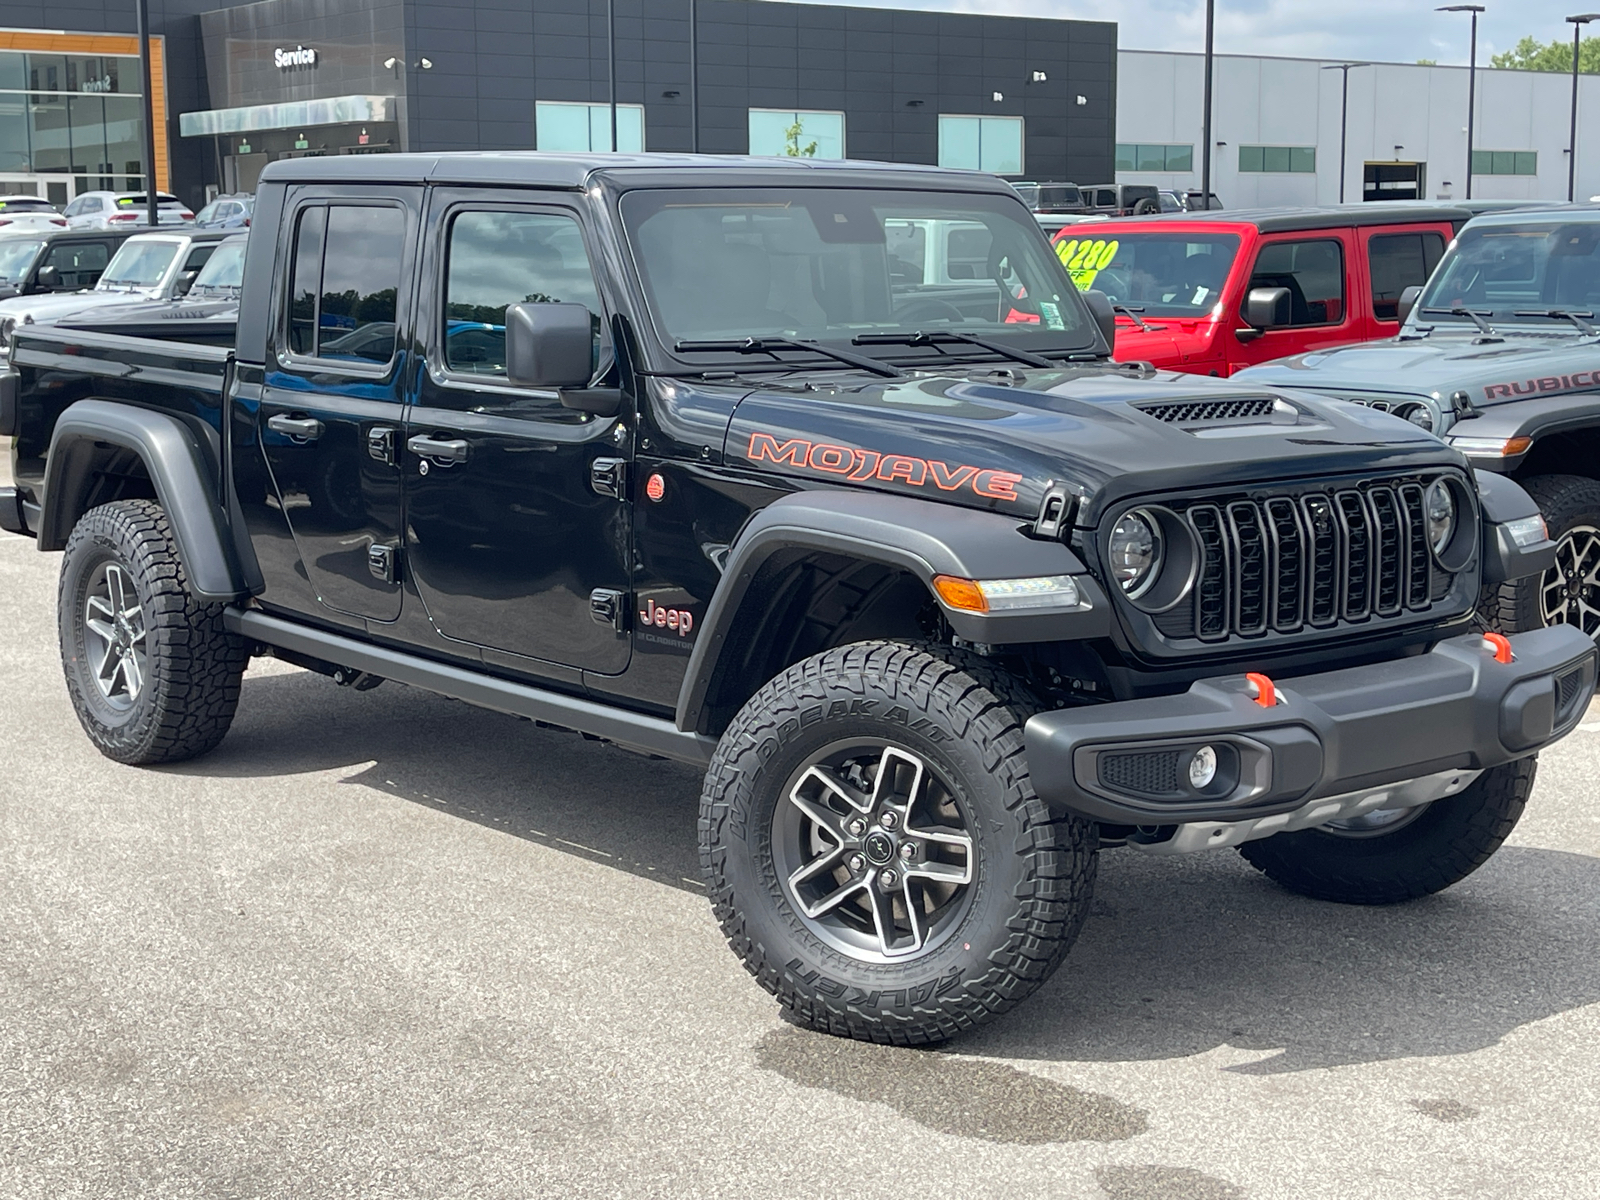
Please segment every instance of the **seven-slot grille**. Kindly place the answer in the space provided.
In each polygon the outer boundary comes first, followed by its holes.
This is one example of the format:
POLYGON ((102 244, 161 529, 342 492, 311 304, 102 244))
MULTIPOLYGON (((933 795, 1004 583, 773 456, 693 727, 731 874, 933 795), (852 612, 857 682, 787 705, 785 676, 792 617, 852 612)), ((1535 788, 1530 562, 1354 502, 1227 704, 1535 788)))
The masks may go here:
POLYGON ((1191 596, 1155 621, 1167 637, 1197 637, 1203 641, 1331 627, 1342 621, 1360 621, 1425 611, 1447 591, 1450 578, 1432 559, 1423 512, 1424 484, 1411 481, 1384 482, 1257 499, 1194 503, 1176 507, 1195 533, 1201 556, 1191 596))

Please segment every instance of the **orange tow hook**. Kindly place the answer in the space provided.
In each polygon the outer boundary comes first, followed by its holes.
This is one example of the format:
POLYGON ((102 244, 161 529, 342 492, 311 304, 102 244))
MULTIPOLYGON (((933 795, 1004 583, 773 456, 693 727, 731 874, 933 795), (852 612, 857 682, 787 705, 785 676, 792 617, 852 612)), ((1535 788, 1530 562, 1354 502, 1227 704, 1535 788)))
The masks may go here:
POLYGON ((1504 635, 1494 632, 1486 632, 1483 636, 1483 640, 1487 648, 1492 649, 1495 661, 1504 664, 1508 664, 1514 661, 1514 655, 1509 641, 1504 635))
POLYGON ((1246 673, 1246 681, 1255 689, 1254 700, 1257 704, 1265 708, 1274 707, 1277 703, 1276 687, 1269 677, 1259 673, 1246 673))

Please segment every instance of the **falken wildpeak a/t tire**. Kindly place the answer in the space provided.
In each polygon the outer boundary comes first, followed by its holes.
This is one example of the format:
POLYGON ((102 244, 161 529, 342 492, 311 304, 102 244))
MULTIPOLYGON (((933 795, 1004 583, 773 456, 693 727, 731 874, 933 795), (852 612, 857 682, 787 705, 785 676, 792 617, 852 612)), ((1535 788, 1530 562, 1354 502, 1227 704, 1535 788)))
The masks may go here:
POLYGON ((1013 678, 976 655, 945 648, 870 641, 841 647, 800 662, 767 684, 745 705, 722 737, 706 777, 700 812, 700 857, 715 914, 735 954, 800 1026, 859 1040, 909 1045, 935 1043, 995 1018, 1035 991, 1063 961, 1088 911, 1098 858, 1093 824, 1049 810, 1033 791, 1025 760, 1022 725, 1038 704, 1013 678))
POLYGON ((1341 835, 1319 827, 1241 844, 1238 851, 1256 868, 1287 889, 1313 898, 1349 904, 1379 905, 1397 903, 1440 891, 1464 879, 1489 859, 1515 827, 1531 791, 1536 773, 1536 759, 1529 758, 1489 769, 1458 795, 1431 803, 1413 819, 1397 825, 1392 832, 1363 836, 1341 835))
POLYGON ((66 545, 58 593, 58 624, 63 665, 70 698, 85 732, 103 755, 129 765, 146 765, 184 760, 211 751, 225 736, 235 711, 248 654, 243 640, 224 629, 221 604, 201 602, 191 595, 164 510, 152 500, 126 500, 95 508, 81 518, 66 545))

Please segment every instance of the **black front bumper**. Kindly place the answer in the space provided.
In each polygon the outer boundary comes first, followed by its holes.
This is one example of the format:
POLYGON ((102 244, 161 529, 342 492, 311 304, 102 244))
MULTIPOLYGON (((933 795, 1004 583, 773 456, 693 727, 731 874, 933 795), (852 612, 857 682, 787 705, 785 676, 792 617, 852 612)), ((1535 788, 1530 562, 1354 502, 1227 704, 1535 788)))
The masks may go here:
POLYGON ((1103 822, 1146 826, 1202 821, 1234 821, 1291 811, 1310 801, 1449 770, 1485 769, 1533 754, 1571 731, 1585 711, 1596 685, 1596 647, 1580 630, 1562 626, 1512 636, 1513 662, 1501 663, 1480 636, 1454 638, 1417 657, 1277 681, 1277 705, 1263 708, 1243 674, 1202 680, 1180 695, 1040 713, 1029 720, 1024 734, 1034 788, 1047 803, 1103 822), (1190 763, 1209 746, 1216 777, 1200 788, 1191 783, 1190 763))

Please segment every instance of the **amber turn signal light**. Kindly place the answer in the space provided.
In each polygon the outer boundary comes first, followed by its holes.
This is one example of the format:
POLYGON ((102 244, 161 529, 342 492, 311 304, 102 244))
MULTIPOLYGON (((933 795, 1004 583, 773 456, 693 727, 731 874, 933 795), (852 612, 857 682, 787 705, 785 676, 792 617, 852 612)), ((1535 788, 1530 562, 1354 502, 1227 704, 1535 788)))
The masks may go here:
POLYGON ((935 590, 942 602, 954 610, 982 613, 989 611, 989 604, 977 581, 964 578, 938 574, 933 581, 935 590))

